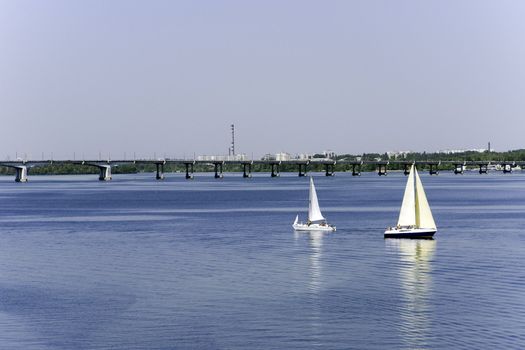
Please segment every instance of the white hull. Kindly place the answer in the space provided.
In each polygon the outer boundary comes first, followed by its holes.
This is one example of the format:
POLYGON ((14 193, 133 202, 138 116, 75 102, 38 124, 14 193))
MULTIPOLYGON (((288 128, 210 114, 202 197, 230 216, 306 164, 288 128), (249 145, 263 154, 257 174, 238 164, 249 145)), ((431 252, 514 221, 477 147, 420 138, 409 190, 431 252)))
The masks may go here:
POLYGON ((293 226, 294 230, 299 231, 332 231, 330 232, 336 231, 336 227, 327 224, 323 225, 319 224, 311 224, 309 225, 301 223, 295 223, 297 224, 293 224, 293 226))

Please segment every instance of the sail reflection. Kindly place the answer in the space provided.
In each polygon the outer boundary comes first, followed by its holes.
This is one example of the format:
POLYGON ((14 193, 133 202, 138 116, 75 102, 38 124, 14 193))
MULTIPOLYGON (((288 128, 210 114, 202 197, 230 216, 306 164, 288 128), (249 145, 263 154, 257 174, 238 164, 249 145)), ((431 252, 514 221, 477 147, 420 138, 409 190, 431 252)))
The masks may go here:
POLYGON ((432 260, 436 247, 436 240, 416 240, 398 239, 396 240, 385 240, 386 248, 397 253, 399 257, 398 269, 400 276, 402 295, 402 305, 400 316, 402 321, 399 325, 401 334, 408 347, 413 348, 420 348, 428 345, 428 339, 431 333, 430 301, 432 290, 432 277, 431 272, 432 264, 432 260))

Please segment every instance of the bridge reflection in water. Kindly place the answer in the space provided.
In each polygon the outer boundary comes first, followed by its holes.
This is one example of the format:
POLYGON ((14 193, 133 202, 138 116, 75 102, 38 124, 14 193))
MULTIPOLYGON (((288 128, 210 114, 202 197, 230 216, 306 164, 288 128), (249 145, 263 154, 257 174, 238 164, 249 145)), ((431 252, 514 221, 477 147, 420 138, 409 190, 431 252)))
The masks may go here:
POLYGON ((398 263, 389 268, 398 269, 401 291, 402 292, 401 299, 403 305, 400 309, 400 322, 392 326, 402 335, 402 340, 408 348, 423 348, 429 345, 428 341, 431 336, 431 329, 432 315, 431 304, 429 301, 432 297, 432 264, 433 258, 436 248, 436 240, 387 239, 385 242, 386 249, 395 253, 399 258, 398 263))

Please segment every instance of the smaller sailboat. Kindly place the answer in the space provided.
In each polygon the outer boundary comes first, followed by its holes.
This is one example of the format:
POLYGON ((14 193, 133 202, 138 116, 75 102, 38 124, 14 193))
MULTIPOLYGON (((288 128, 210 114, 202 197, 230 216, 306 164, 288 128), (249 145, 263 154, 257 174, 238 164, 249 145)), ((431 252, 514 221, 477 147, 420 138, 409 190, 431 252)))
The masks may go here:
POLYGON ((388 228, 384 234, 384 238, 432 238, 437 230, 422 184, 415 165, 412 165, 408 177, 397 226, 388 228))
POLYGON ((299 231, 336 231, 336 227, 331 225, 327 223, 320 210, 317 195, 312 177, 310 177, 309 198, 308 219, 306 223, 300 222, 297 214, 293 226, 294 230, 299 231))

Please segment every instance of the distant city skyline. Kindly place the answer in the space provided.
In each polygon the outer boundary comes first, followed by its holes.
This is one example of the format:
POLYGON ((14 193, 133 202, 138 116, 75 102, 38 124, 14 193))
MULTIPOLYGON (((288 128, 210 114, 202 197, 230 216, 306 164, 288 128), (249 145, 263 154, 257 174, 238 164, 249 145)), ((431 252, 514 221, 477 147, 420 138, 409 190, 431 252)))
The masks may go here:
MULTIPOLYGON (((334 158, 342 155, 349 154, 359 156, 366 154, 386 154, 388 158, 406 157, 407 154, 425 152, 430 153, 453 154, 469 152, 475 152, 482 153, 487 151, 500 152, 492 148, 470 148, 468 149, 447 149, 427 152, 419 150, 393 150, 373 152, 353 153, 344 152, 338 153, 331 150, 326 150, 309 153, 305 152, 293 154, 285 151, 271 153, 267 153, 261 156, 253 154, 249 155, 245 153, 223 153, 195 154, 179 156, 173 156, 166 153, 158 154, 155 152, 150 155, 124 152, 121 156, 109 153, 105 154, 99 152, 98 156, 90 156, 83 153, 78 156, 75 151, 72 155, 56 157, 53 153, 49 154, 42 152, 40 158, 36 157, 31 154, 15 152, 14 158, 7 154, 1 160, 36 160, 101 160, 121 160, 148 159, 152 160, 157 159, 192 159, 200 161, 206 160, 215 161, 215 160, 234 161, 256 159, 271 159, 280 160, 303 159, 310 159, 323 154, 327 158, 334 158)), ((233 148, 230 146, 229 151, 233 148)), ((504 152, 509 150, 502 150, 504 152)))
POLYGON ((63 158, 113 158, 188 157, 210 154, 228 155, 231 145, 231 124, 235 124, 235 151, 257 159, 268 153, 313 153, 331 150, 338 154, 408 150, 433 152, 445 149, 484 149, 489 140, 497 151, 525 148, 522 135, 525 125, 525 2, 513 1, 287 1, 205 1, 197 2, 147 1, 76 2, 57 0, 1 1, 0 8, 0 120, 2 126, 0 157, 63 158))

